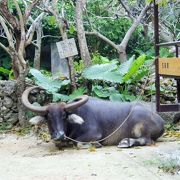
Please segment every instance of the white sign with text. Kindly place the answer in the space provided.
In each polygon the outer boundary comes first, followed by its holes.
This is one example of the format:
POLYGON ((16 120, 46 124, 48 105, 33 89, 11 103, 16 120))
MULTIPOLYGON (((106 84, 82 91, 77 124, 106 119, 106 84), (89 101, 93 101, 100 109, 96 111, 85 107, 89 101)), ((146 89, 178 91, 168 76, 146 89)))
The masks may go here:
POLYGON ((70 38, 72 39, 69 39, 62 41, 56 43, 57 47, 60 57, 60 58, 64 59, 63 58, 71 57, 77 55, 78 53, 76 45, 74 38, 70 38))

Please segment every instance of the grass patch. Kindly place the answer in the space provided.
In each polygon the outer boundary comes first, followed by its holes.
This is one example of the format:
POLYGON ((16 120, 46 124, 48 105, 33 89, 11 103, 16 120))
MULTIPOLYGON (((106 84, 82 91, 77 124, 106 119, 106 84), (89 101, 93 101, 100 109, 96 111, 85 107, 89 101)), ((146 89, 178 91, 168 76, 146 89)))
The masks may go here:
POLYGON ((180 127, 176 126, 175 124, 169 123, 165 125, 165 134, 164 132, 163 137, 171 137, 178 138, 179 140, 180 136, 180 127))
POLYGON ((144 161, 144 165, 149 166, 158 166, 159 162, 159 160, 158 159, 154 159, 152 160, 148 160, 144 161))
POLYGON ((2 132, 10 130, 12 129, 12 124, 8 122, 3 122, 1 123, 0 124, 0 133, 4 133, 2 132))
POLYGON ((20 125, 14 126, 13 125, 13 124, 9 122, 4 122, 0 123, 0 133, 13 133, 19 136, 24 136, 30 133, 32 129, 32 126, 30 125, 28 125, 24 127, 18 126, 20 125))
POLYGON ((158 166, 159 169, 166 173, 175 174, 179 172, 180 172, 180 162, 179 164, 178 159, 170 158, 164 160, 163 161, 162 159, 159 165, 158 166))
POLYGON ((171 174, 173 175, 179 173, 180 171, 180 163, 177 158, 167 157, 169 158, 165 157, 167 158, 164 157, 163 159, 159 157, 158 158, 150 160, 148 160, 144 161, 144 165, 146 166, 150 166, 158 168, 160 172, 171 174))
POLYGON ((14 133, 19 136, 26 136, 24 135, 30 134, 30 133, 32 129, 33 128, 29 125, 28 125, 24 127, 22 127, 18 126, 20 127, 15 127, 12 129, 12 133, 14 133))
POLYGON ((172 123, 168 123, 166 124, 165 125, 165 130, 168 131, 176 131, 177 129, 176 130, 176 125, 172 123))

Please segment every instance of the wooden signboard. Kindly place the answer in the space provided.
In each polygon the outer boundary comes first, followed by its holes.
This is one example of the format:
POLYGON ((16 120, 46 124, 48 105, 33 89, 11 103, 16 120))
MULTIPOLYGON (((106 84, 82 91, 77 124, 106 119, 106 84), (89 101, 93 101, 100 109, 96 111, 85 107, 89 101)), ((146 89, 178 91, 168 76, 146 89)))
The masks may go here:
POLYGON ((76 45, 74 38, 70 38, 72 39, 69 39, 62 41, 56 43, 58 50, 60 58, 62 59, 73 56, 77 55, 78 53, 76 45))
POLYGON ((69 74, 68 61, 67 63, 66 59, 63 59, 59 57, 59 55, 56 44, 54 43, 52 43, 51 46, 51 68, 52 76, 54 79, 58 79, 61 78, 59 79, 69 78, 69 74))
POLYGON ((159 58, 159 74, 161 75, 176 76, 180 76, 180 58, 159 58))

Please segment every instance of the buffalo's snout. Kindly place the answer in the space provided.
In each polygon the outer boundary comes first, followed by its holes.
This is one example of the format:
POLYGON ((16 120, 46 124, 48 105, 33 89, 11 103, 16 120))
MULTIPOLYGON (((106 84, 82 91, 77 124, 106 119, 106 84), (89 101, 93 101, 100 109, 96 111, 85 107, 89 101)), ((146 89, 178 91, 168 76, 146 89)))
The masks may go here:
POLYGON ((55 141, 65 140, 65 133, 61 131, 59 132, 54 132, 52 135, 52 139, 55 141))

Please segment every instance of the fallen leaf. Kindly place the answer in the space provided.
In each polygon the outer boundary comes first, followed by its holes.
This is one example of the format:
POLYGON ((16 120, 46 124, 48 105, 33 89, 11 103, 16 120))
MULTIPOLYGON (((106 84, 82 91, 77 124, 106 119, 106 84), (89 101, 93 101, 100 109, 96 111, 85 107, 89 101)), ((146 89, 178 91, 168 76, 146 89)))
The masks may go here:
POLYGON ((89 152, 96 152, 96 148, 95 147, 91 147, 87 150, 89 150, 89 152))

